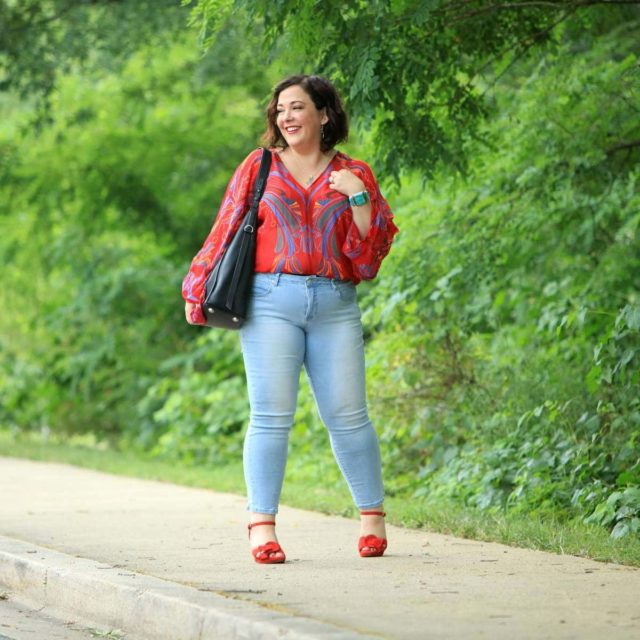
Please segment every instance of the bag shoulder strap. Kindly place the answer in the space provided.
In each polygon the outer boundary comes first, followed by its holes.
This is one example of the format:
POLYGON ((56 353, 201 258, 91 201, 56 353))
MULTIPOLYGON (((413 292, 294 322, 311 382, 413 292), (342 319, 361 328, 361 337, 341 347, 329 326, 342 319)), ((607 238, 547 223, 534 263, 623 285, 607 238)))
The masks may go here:
POLYGON ((270 169, 272 157, 272 155, 269 149, 262 147, 262 156, 259 170, 254 189, 254 192, 252 208, 257 208, 260 200, 263 194, 270 169))

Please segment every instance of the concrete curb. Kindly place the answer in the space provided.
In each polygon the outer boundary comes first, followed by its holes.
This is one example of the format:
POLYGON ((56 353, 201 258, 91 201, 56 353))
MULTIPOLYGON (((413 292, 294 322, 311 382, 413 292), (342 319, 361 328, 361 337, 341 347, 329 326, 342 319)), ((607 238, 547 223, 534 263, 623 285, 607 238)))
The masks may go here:
POLYGON ((373 637, 306 618, 295 616, 157 578, 124 570, 107 564, 72 556, 0 535, 0 585, 11 592, 11 597, 33 607, 44 608, 57 618, 76 618, 87 624, 110 629, 119 629, 127 634, 127 638, 152 638, 156 640, 236 640, 273 640, 283 638, 291 640, 365 640, 373 637))

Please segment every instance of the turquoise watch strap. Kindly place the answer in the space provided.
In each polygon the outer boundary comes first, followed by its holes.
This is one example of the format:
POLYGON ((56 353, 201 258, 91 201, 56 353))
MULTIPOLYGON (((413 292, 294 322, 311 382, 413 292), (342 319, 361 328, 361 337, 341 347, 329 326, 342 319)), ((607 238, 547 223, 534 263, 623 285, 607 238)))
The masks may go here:
POLYGON ((349 196, 349 200, 350 206, 362 206, 370 202, 370 197, 368 191, 365 190, 354 194, 349 196))

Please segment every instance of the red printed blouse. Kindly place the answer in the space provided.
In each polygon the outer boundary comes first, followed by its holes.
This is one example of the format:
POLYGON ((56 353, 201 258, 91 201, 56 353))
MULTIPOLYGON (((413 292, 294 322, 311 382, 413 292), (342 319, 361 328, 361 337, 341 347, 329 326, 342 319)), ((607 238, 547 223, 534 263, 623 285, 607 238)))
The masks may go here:
MULTIPOLYGON (((313 275, 357 282, 374 278, 384 257, 388 254, 394 236, 398 230, 393 221, 393 216, 368 165, 339 152, 312 184, 305 188, 292 177, 276 151, 272 149, 272 164, 258 212, 256 272, 313 275), (365 238, 360 237, 347 197, 329 187, 328 180, 331 170, 349 169, 361 179, 370 195, 372 204, 371 226, 365 238)), ((256 149, 244 160, 234 174, 227 188, 219 211, 204 244, 193 260, 182 285, 182 295, 186 301, 197 303, 193 310, 191 320, 196 324, 204 324, 205 320, 200 306, 206 279, 232 238, 249 208, 261 158, 261 149, 256 149)))

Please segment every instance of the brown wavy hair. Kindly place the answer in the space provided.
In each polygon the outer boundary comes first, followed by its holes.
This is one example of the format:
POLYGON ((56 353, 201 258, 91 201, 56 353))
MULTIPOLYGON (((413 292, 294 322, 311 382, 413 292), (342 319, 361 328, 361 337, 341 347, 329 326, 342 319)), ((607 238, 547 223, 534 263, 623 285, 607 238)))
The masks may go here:
POLYGON ((300 86, 309 96, 318 110, 325 109, 328 121, 323 128, 323 136, 320 141, 321 151, 327 152, 340 142, 346 141, 348 137, 348 118, 337 90, 327 79, 316 75, 292 75, 279 82, 274 89, 266 111, 267 127, 262 139, 265 144, 271 147, 287 147, 288 145, 276 124, 277 116, 277 106, 280 93, 291 86, 300 86))

